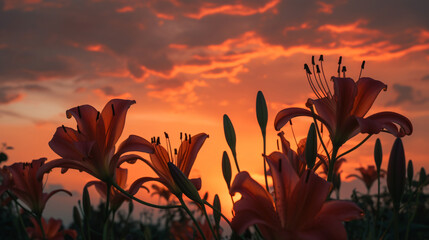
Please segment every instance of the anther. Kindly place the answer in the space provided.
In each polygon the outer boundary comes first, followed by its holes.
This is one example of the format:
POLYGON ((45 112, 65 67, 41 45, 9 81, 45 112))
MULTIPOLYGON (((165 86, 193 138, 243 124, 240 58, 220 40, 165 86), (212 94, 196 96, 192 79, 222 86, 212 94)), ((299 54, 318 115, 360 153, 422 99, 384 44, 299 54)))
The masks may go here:
POLYGON ((177 149, 176 147, 174 150, 174 154, 177 155, 178 154, 177 149))
POLYGON ((191 134, 189 134, 189 144, 191 144, 191 134))
POLYGON ((342 56, 340 56, 339 59, 338 64, 341 65, 342 61, 342 56))
POLYGON ((81 117, 81 113, 79 105, 77 108, 78 112, 78 115, 80 119, 81 117))
POLYGON ((312 56, 312 65, 315 65, 315 58, 316 57, 312 56))
POLYGON ((316 65, 317 74, 318 73, 320 73, 320 70, 319 65, 316 65))
POLYGON ((169 137, 168 133, 164 132, 165 138, 168 139, 169 137))
POLYGON ((320 55, 319 60, 320 61, 324 61, 323 55, 320 55))
POLYGON ((182 132, 180 132, 180 140, 182 140, 183 136, 182 137, 182 132))
POLYGON ((346 66, 344 66, 343 65, 342 70, 343 73, 347 71, 346 66))
POLYGON ((185 141, 189 140, 187 138, 187 134, 185 132, 185 141))
POLYGON ((111 104, 112 112, 113 116, 115 116, 115 113, 114 106, 115 105, 111 104))
POLYGON ((361 68, 362 69, 364 69, 365 65, 365 59, 362 63, 361 68))
POLYGON ((62 125, 62 129, 63 129, 66 134, 67 132, 67 131, 64 125, 62 125))
POLYGON ((290 125, 292 125, 292 120, 289 120, 290 125))
POLYGON ((304 68, 306 71, 306 73, 311 75, 312 74, 307 64, 304 64, 304 68))
POLYGON ((157 137, 156 144, 159 145, 160 145, 160 137, 157 137))
POLYGON ((96 121, 99 119, 100 113, 101 112, 97 111, 96 121))
POLYGON ((279 140, 277 138, 277 150, 279 151, 280 150, 279 145, 279 140))

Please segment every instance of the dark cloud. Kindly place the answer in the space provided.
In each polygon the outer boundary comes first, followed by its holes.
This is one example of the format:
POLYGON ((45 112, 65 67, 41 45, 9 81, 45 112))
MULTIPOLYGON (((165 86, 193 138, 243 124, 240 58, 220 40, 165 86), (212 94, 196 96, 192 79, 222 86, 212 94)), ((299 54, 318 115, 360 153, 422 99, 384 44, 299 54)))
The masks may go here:
POLYGON ((423 96, 421 92, 416 90, 411 86, 404 85, 398 84, 394 84, 393 86, 393 90, 394 90, 396 94, 396 98, 386 104, 386 106, 394 106, 406 103, 417 104, 423 104, 429 101, 429 97, 425 96, 423 96))
POLYGON ((0 104, 8 104, 12 102, 14 102, 20 100, 23 96, 23 94, 22 93, 14 92, 9 91, 9 89, 1 88, 0 89, 0 104))
POLYGON ((20 85, 8 86, 0 87, 0 104, 7 104, 21 100, 25 95, 25 93, 30 92, 50 92, 50 89, 46 87, 35 84, 23 84, 25 85, 20 85))
POLYGON ((423 76, 421 80, 425 81, 429 81, 429 75, 424 75, 426 76, 423 76))

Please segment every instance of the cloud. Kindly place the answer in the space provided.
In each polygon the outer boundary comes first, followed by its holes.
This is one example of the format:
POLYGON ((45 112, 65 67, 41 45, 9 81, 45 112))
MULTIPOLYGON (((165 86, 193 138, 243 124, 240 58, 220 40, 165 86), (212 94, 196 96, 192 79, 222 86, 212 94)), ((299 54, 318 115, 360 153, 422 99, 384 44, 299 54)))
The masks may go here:
POLYGON ((423 96, 421 92, 416 90, 411 86, 398 84, 394 84, 393 86, 393 90, 394 90, 396 94, 396 98, 386 104, 386 106, 394 106, 406 103, 416 104, 418 105, 423 104, 429 101, 429 97, 425 96, 423 96))
POLYGON ((423 81, 429 81, 429 74, 424 76, 420 79, 423 81))

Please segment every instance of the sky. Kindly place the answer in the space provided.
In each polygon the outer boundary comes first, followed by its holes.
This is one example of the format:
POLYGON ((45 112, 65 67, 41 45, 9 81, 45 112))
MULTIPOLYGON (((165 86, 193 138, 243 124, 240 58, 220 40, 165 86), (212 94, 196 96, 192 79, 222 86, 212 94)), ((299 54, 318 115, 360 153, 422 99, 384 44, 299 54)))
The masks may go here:
MULTIPOLYGON (((325 55, 324 69, 327 76, 336 75, 338 57, 343 55, 343 64, 347 66, 347 75, 357 80, 362 60, 367 62, 362 75, 382 81, 389 87, 380 93, 369 114, 381 111, 395 111, 408 117, 413 124, 414 132, 403 139, 407 158, 413 160, 416 171, 422 167, 428 168, 429 104, 429 26, 429 1, 348 1, 344 0, 330 1, 251 0, 247 1, 118 0, 114 1, 94 0, 55 1, 31 0, 1 0, 0 6, 0 140, 15 148, 8 152, 10 159, 7 164, 44 157, 51 160, 59 157, 47 146, 57 127, 63 125, 75 127, 74 119, 66 119, 65 110, 80 105, 89 104, 100 110, 112 98, 134 99, 137 103, 130 107, 121 141, 132 133, 148 139, 169 132, 173 145, 179 146, 179 132, 195 134, 204 132, 210 135, 202 147, 190 176, 201 177, 203 183, 202 192, 209 191, 211 200, 217 192, 221 197, 225 212, 230 212, 231 206, 226 185, 223 181, 221 167, 222 152, 229 149, 223 135, 222 116, 227 113, 234 125, 237 136, 237 149, 240 168, 250 172, 255 179, 262 180, 262 139, 255 113, 256 94, 260 90, 264 93, 269 111, 267 152, 275 151, 277 137, 273 122, 276 114, 285 107, 303 107, 308 98, 315 97, 308 84, 303 67, 303 63, 311 63, 311 56, 325 55)), ((48 189, 63 187, 73 191, 74 197, 55 196, 48 205, 46 215, 70 219, 72 209, 60 207, 54 203, 61 200, 67 207, 75 204, 81 195, 82 187, 93 178, 87 174, 70 171, 62 175, 58 169, 49 174, 48 189)), ((383 168, 387 168, 387 161, 394 137, 384 133, 373 137, 357 151, 347 156, 347 161, 343 166, 343 177, 356 172, 355 168, 371 164, 375 139, 379 137, 382 141, 384 156, 383 168)), ((129 182, 142 176, 155 176, 143 162, 126 166, 130 173, 129 182)), ((294 121, 294 132, 298 140, 305 137, 311 120, 303 118, 294 121)), ((348 197, 353 187, 365 192, 364 185, 356 180, 344 184, 343 196, 348 197)), ((347 150, 365 138, 361 135, 350 140, 342 149, 347 150)), ((290 127, 283 128, 289 141, 294 142, 290 127)), ((141 197, 150 200, 148 196, 139 193, 141 197)))

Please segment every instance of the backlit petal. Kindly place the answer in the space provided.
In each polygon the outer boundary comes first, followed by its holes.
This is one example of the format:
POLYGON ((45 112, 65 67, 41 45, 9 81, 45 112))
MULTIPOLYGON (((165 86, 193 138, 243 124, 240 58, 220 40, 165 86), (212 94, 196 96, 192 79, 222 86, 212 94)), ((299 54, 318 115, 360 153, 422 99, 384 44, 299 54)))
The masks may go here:
POLYGON ((363 117, 370 109, 381 90, 386 90, 388 86, 380 81, 369 78, 365 78, 361 78, 356 82, 357 88, 357 94, 354 103, 353 109, 351 113, 358 117, 363 117))
POLYGON ((81 106, 72 108, 66 111, 67 118, 71 118, 73 116, 75 119, 77 123, 78 127, 82 134, 83 134, 89 139, 95 140, 96 132, 96 126, 98 111, 93 107, 89 105, 83 105, 81 106))
MULTIPOLYGON (((312 115, 311 111, 302 108, 298 108, 295 107, 291 108, 287 108, 280 111, 276 116, 274 123, 275 129, 278 131, 292 119, 292 118, 300 116, 305 116, 312 117, 312 115)), ((317 115, 316 118, 317 118, 323 122, 325 121, 321 119, 320 119, 317 115)))
POLYGON ((177 157, 177 165, 180 170, 186 175, 184 176, 189 176, 192 167, 195 161, 197 155, 206 139, 210 136, 204 133, 200 133, 196 135, 191 137, 191 144, 189 144, 189 141, 183 141, 179 149, 177 157))
POLYGON ((380 132, 381 130, 385 129, 389 132, 395 136, 400 137, 407 135, 412 135, 413 127, 409 119, 402 115, 394 112, 380 112, 370 116, 366 118, 356 118, 360 126, 362 134, 363 133, 376 134, 380 132), (399 131, 395 125, 392 124, 396 124, 400 127, 399 131))

